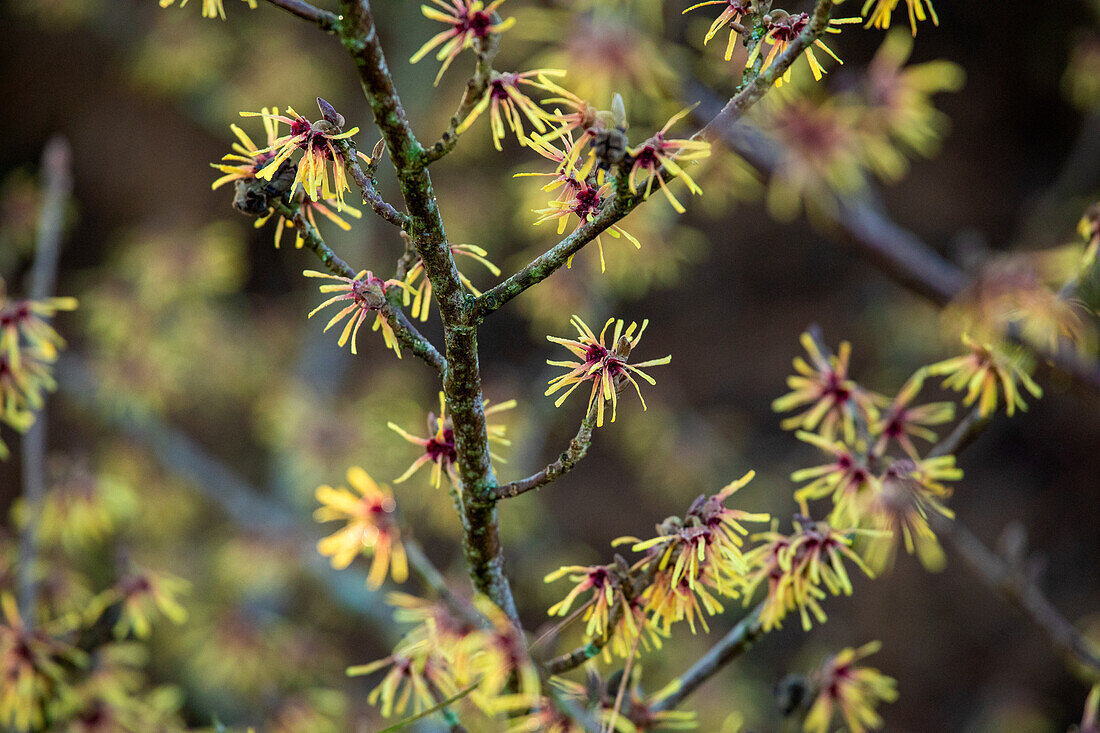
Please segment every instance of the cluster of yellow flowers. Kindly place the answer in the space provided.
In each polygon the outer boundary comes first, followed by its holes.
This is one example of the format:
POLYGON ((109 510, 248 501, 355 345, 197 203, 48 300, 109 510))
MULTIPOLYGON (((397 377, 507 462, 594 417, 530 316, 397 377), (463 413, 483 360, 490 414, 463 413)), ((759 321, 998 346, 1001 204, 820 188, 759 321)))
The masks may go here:
POLYGON ((799 431, 796 436, 829 455, 828 463, 794 472, 792 480, 803 485, 794 494, 803 516, 811 516, 811 501, 828 500, 832 506, 827 520, 830 526, 862 536, 861 555, 870 572, 883 570, 892 560, 897 542, 902 539, 908 552, 917 553, 926 566, 936 569, 943 564, 942 552, 927 519, 930 512, 949 517, 954 516, 942 503, 952 492, 943 482, 963 478, 952 455, 922 458, 914 441, 915 437, 932 443, 938 436, 932 428, 950 423, 955 417, 954 403, 942 402, 914 405, 928 374, 956 374, 954 360, 918 370, 891 400, 862 386, 849 377, 850 344, 841 343, 837 356, 825 356, 822 346, 808 333, 800 337, 811 362, 798 358, 793 362, 798 375, 788 379, 792 392, 774 401, 772 408, 780 412, 808 406, 806 412, 783 421, 782 427, 799 431), (901 451, 900 457, 890 452, 895 446, 901 451))
POLYGON ((20 731, 53 729, 53 722, 86 719, 93 711, 110 710, 111 719, 133 730, 144 729, 158 719, 167 723, 174 718, 178 703, 160 693, 147 694, 142 688, 144 679, 138 668, 144 663, 144 649, 130 640, 149 637, 154 617, 160 615, 181 624, 187 616, 177 597, 188 587, 186 581, 164 573, 135 571, 71 611, 44 619, 40 609, 35 609, 35 625, 28 624, 10 593, 0 594, 0 676, 5 681, 0 687, 0 726, 20 731), (107 622, 107 639, 97 642, 94 658, 76 645, 82 633, 107 622))
MULTIPOLYGON (((726 61, 731 61, 738 37, 750 50, 744 67, 758 74, 771 66, 806 29, 810 22, 809 13, 790 13, 781 9, 763 9, 756 0, 707 0, 685 8, 684 14, 707 6, 721 6, 721 11, 707 31, 703 43, 707 45, 721 30, 729 30, 724 56, 726 61), (758 36, 749 30, 758 26, 764 30, 763 34, 758 36)), ((899 0, 866 0, 861 13, 867 18, 865 27, 888 28, 899 0)), ((916 36, 917 22, 930 19, 938 26, 938 18, 930 0, 906 0, 913 35, 916 36)), ((840 63, 844 63, 822 40, 816 39, 803 52, 815 79, 820 81, 826 71, 812 50, 816 47, 840 63)), ((864 22, 864 16, 838 19, 829 18, 824 32, 833 34, 840 33, 842 25, 864 22)), ((791 81, 791 71, 789 67, 779 80, 780 84, 791 81)))
MULTIPOLYGON (((827 620, 822 603, 828 597, 853 593, 850 565, 870 578, 890 566, 900 545, 931 569, 941 568, 944 557, 933 528, 936 517, 951 519, 954 514, 943 504, 962 475, 953 455, 927 455, 918 444, 937 440, 936 430, 955 420, 954 402, 917 402, 928 377, 944 377, 944 387, 965 390, 962 402, 983 417, 994 411, 1002 394, 1009 414, 1023 406, 1018 384, 1036 396, 1041 394, 1024 367, 1001 350, 967 341, 971 353, 919 369, 891 399, 866 388, 850 376, 851 346, 843 342, 834 356, 809 333, 800 338, 808 356, 794 359, 795 374, 788 381, 791 391, 772 405, 779 412, 797 411, 782 424, 828 456, 828 462, 794 472, 798 508, 790 532, 781 532, 775 519, 767 531, 750 533, 744 523, 770 521, 770 516, 728 508, 723 503, 752 477, 751 473, 712 496, 700 496, 684 516, 665 519, 652 539, 622 538, 614 543, 645 555, 632 563, 565 567, 545 577, 548 583, 567 577, 574 585, 564 599, 550 608, 549 614, 584 620, 584 638, 605 656, 616 655, 632 660, 639 652, 659 647, 674 625, 682 621, 693 631, 707 628, 707 617, 723 612, 725 599, 737 599, 747 605, 763 595, 754 620, 764 632, 780 627, 788 615, 796 612, 804 629, 827 620), (816 504, 825 500, 830 505, 825 520, 813 519, 816 504)), ((897 698, 893 680, 875 670, 856 666, 855 662, 879 649, 877 643, 841 651, 812 676, 815 696, 804 720, 806 732, 826 731, 838 714, 853 731, 882 727, 876 705, 897 698)), ((592 351, 604 343, 580 324, 581 340, 565 344, 584 361, 561 363, 573 371, 559 379, 594 382, 592 400, 604 400, 602 362, 592 351)))
POLYGON ((879 701, 894 702, 898 696, 895 680, 876 669, 855 664, 861 660, 877 652, 881 647, 881 642, 870 642, 856 649, 846 648, 824 662, 811 678, 812 688, 816 693, 805 718, 804 729, 807 733, 826 733, 834 729, 832 723, 838 712, 851 733, 863 733, 869 729, 877 729, 883 727, 883 720, 876 710, 879 701))
POLYGON ((441 602, 433 602, 403 593, 390 593, 386 601, 395 608, 395 618, 398 622, 415 624, 412 630, 405 634, 389 656, 364 665, 351 667, 346 671, 353 676, 367 675, 385 669, 389 670, 368 696, 368 702, 379 705, 381 715, 403 714, 410 708, 414 715, 445 701, 453 702, 467 696, 483 714, 492 717, 515 710, 536 707, 540 698, 540 681, 538 672, 526 651, 526 642, 512 623, 490 600, 478 597, 468 608, 469 618, 461 617, 441 602))
MULTIPOLYGON (((35 411, 42 407, 44 393, 57 389, 52 373, 53 367, 65 342, 49 322, 58 312, 74 310, 77 306, 77 299, 69 297, 55 297, 42 300, 14 299, 7 295, 4 282, 0 279, 0 427, 7 426, 21 432, 28 430, 35 420, 35 411)), ((0 461, 8 457, 8 449, 0 437, 0 461)))

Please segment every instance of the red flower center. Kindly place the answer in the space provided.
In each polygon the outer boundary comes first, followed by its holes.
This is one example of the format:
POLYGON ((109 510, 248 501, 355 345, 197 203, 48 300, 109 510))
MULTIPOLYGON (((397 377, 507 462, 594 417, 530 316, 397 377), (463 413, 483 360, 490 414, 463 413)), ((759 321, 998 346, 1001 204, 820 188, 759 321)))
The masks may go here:
POLYGON ((298 117, 300 118, 295 119, 291 126, 291 135, 296 137, 299 136, 306 136, 312 134, 313 130, 313 125, 307 119, 298 117))
POLYGON ((602 202, 597 189, 590 187, 586 185, 579 190, 575 197, 575 204, 572 210, 584 221, 589 214, 598 210, 602 202))
POLYGON ((851 395, 851 390, 846 386, 835 372, 830 371, 826 376, 825 383, 822 388, 822 397, 828 396, 832 396, 837 405, 842 405, 850 399, 851 395))
POLYGON ((589 573, 588 579, 592 587, 596 589, 601 589, 605 586, 609 579, 609 575, 606 569, 607 568, 599 567, 589 573))
POLYGON ((9 327, 22 321, 27 319, 30 315, 30 309, 28 303, 22 302, 0 313, 0 327, 9 327))
POLYGON ((585 360, 587 364, 590 364, 601 361, 608 355, 608 350, 600 344, 591 344, 588 348, 585 354, 585 360))
POLYGON ((647 143, 638 153, 635 157, 635 164, 645 168, 650 168, 655 169, 659 166, 659 161, 656 154, 656 147, 651 143, 647 143))
POLYGON ((443 460, 448 464, 454 464, 457 460, 457 453, 454 440, 454 434, 452 429, 448 428, 443 430, 442 439, 433 437, 429 442, 425 448, 426 453, 430 456, 433 461, 443 460))
POLYGON ((459 30, 465 32, 472 32, 476 37, 483 38, 489 34, 489 27, 493 24, 491 16, 483 11, 478 11, 470 15, 466 15, 460 19, 459 30))

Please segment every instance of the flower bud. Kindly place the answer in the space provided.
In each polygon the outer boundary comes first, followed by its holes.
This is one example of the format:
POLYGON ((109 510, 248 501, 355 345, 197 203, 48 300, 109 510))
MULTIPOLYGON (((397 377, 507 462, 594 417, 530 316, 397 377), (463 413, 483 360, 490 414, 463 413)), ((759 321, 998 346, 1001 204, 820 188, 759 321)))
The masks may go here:
POLYGON ((335 110, 332 105, 322 98, 317 97, 316 101, 323 118, 326 121, 338 128, 342 128, 345 123, 344 117, 335 110))

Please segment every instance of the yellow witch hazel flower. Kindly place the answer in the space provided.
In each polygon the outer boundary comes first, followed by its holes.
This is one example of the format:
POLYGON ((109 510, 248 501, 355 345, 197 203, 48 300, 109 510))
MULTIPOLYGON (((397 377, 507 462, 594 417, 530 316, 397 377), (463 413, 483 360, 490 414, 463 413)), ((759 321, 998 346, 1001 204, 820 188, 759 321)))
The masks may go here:
POLYGON ((945 564, 944 553, 929 523, 929 516, 935 513, 952 520, 955 514, 941 502, 952 493, 941 481, 962 479, 962 471, 956 467, 954 456, 941 456, 918 462, 906 459, 893 462, 876 485, 877 491, 870 495, 860 511, 863 521, 874 530, 867 544, 865 555, 869 566, 877 571, 887 568, 893 562, 900 537, 909 555, 915 554, 925 568, 931 571, 941 571, 945 564))
POLYGON ((930 158, 935 152, 950 123, 949 117, 934 106, 932 95, 944 92, 957 92, 965 82, 965 72, 958 64, 942 59, 906 66, 914 46, 914 40, 899 29, 887 34, 867 69, 865 77, 867 106, 862 112, 860 146, 866 148, 865 156, 876 172, 888 180, 899 180, 908 168, 907 152, 930 158))
POLYGON ((436 694, 447 699, 458 692, 442 659, 423 648, 412 654, 407 650, 398 650, 389 656, 371 663, 351 667, 346 670, 347 676, 363 676, 390 667, 382 681, 368 694, 367 702, 372 705, 378 705, 381 715, 387 718, 394 714, 404 714, 412 702, 412 713, 417 715, 437 704, 436 694))
POLYGON ((551 583, 566 577, 575 584, 565 598, 551 606, 548 610, 549 616, 566 616, 574 603, 582 593, 591 591, 591 597, 580 606, 584 611, 583 619, 586 623, 585 636, 590 637, 606 633, 610 618, 611 611, 620 600, 621 592, 620 581, 612 566, 565 566, 544 576, 544 583, 551 583))
POLYGON ((1078 224, 1078 231, 1087 243, 1085 254, 1082 260, 1082 269, 1088 270, 1096 260, 1097 253, 1100 248, 1100 202, 1091 205, 1078 224))
POLYGON ((347 480, 358 496, 342 486, 335 488, 324 484, 317 488, 315 497, 323 505, 314 512, 314 519, 319 522, 344 521, 345 527, 318 542, 318 551, 331 559, 332 566, 338 570, 346 568, 360 554, 365 552, 373 556, 367 584, 374 589, 381 586, 388 572, 396 583, 403 583, 408 577, 407 557, 400 540, 400 532, 394 516, 396 505, 389 487, 377 484, 361 467, 355 466, 347 470, 347 480))
MULTIPOLYGON (((422 447, 424 452, 400 477, 394 480, 395 484, 404 482, 424 465, 433 464, 431 484, 435 489, 441 486, 442 476, 446 474, 452 485, 458 487, 460 483, 454 471, 457 457, 454 433, 450 417, 446 414, 446 403, 445 394, 441 391, 439 395, 440 414, 429 413, 428 420, 429 437, 421 438, 414 436, 392 422, 387 423, 388 427, 409 442, 422 447)), ((505 438, 506 426, 502 424, 486 424, 488 439, 492 442, 507 446, 512 444, 505 438)), ((489 400, 484 401, 484 413, 486 417, 514 408, 517 404, 514 399, 491 406, 489 400)), ((504 462, 498 455, 490 454, 495 461, 504 462)))
POLYGON ((810 358, 810 363, 801 357, 794 358, 793 365, 797 374, 788 377, 787 382, 792 391, 772 402, 772 409, 777 412, 785 412, 809 405, 805 412, 783 420, 781 426, 784 430, 799 429, 818 432, 831 442, 842 429, 846 443, 853 444, 856 436, 854 414, 858 412, 869 425, 878 419, 875 395, 866 391, 848 376, 851 347, 849 342, 841 342, 837 355, 826 356, 810 334, 802 333, 799 340, 810 358))
POLYGON ((344 300, 350 300, 350 304, 340 310, 325 326, 325 332, 344 319, 348 319, 337 344, 342 348, 350 338, 352 354, 357 354, 356 337, 360 327, 372 311, 377 314, 371 330, 381 330, 387 347, 393 349, 397 356, 402 358, 396 335, 388 321, 381 312, 387 303, 386 292, 389 286, 406 287, 404 283, 394 280, 383 281, 368 270, 361 271, 353 278, 338 276, 306 269, 302 274, 307 277, 335 280, 342 284, 319 285, 320 293, 338 293, 315 308, 308 314, 309 319, 324 308, 344 300))
POLYGON ((47 321, 61 311, 74 311, 78 305, 77 299, 72 297, 53 297, 40 300, 6 300, 4 282, 0 278, 0 352, 7 354, 12 363, 19 366, 20 336, 31 349, 37 350, 42 357, 51 361, 56 359, 59 350, 65 347, 65 341, 47 321))
POLYGON ((525 699, 532 703, 537 699, 540 688, 539 673, 528 653, 526 640, 507 615, 487 597, 478 594, 473 600, 475 607, 489 623, 487 627, 467 636, 465 652, 469 659, 469 664, 464 676, 458 678, 463 685, 474 681, 479 685, 470 697, 487 714, 496 715, 501 711, 504 700, 525 699))
POLYGON ((892 442, 896 442, 911 459, 918 460, 919 454, 913 442, 914 437, 933 443, 937 440, 937 433, 930 427, 950 423, 955 417, 955 404, 951 402, 937 402, 914 406, 910 405, 920 392, 927 374, 927 369, 920 369, 909 378, 892 401, 885 405, 885 413, 870 428, 871 434, 878 437, 872 451, 877 455, 882 455, 892 442))
POLYGON ((464 675, 469 663, 468 642, 477 629, 454 617, 444 604, 401 593, 391 593, 386 596, 387 603, 395 608, 394 619, 400 623, 414 623, 415 627, 402 637, 390 655, 366 664, 349 667, 346 672, 349 676, 364 676, 389 668, 381 681, 368 695, 368 703, 379 706, 383 717, 404 713, 411 702, 415 714, 437 703, 436 694, 449 697, 459 689, 458 676, 464 675))
POLYGON ((683 579, 693 591, 697 582, 707 570, 711 571, 709 579, 717 590, 725 595, 735 595, 734 587, 746 570, 741 548, 748 532, 742 522, 767 522, 771 517, 765 513, 753 513, 726 508, 723 502, 754 478, 756 472, 750 471, 740 479, 729 484, 715 495, 698 497, 693 503, 682 521, 667 522, 661 525, 659 536, 633 545, 632 551, 643 551, 652 547, 663 546, 657 568, 660 572, 671 566, 670 586, 678 586, 683 579))
MULTIPOLYGON (((223 0, 202 0, 202 17, 207 18, 217 18, 226 19, 223 0)), ((175 4, 176 0, 159 0, 159 4, 161 8, 166 8, 175 4)), ((242 0, 249 5, 250 9, 255 9, 257 6, 257 0, 242 0)), ((180 0, 180 6, 181 8, 187 5, 189 0, 180 0)))
MULTIPOLYGON (((537 225, 556 219, 558 223, 558 235, 564 233, 572 216, 576 216, 578 221, 574 231, 595 218, 612 190, 612 181, 603 177, 603 171, 592 172, 596 159, 591 153, 579 169, 573 166, 583 143, 574 141, 572 133, 562 128, 556 134, 563 139, 563 149, 559 150, 545 138, 535 135, 528 145, 543 157, 558 164, 554 173, 517 173, 517 177, 539 176, 552 178, 541 189, 546 192, 559 191, 558 195, 543 208, 533 210, 541 216, 533 223, 537 225)), ((638 249, 642 246, 638 239, 618 225, 614 223, 604 231, 614 238, 624 237, 638 249)), ((607 271, 601 234, 595 239, 600 258, 601 272, 607 271)), ((567 259, 567 267, 572 267, 573 255, 567 259)), ((582 141, 588 137, 589 131, 585 131, 582 141)))
POLYGON ((942 385, 957 391, 967 391, 962 403, 967 407, 978 401, 980 416, 985 417, 996 411, 999 391, 1004 393, 1006 415, 1012 416, 1017 408, 1026 412, 1027 406, 1023 399, 1017 381, 1033 396, 1040 399, 1043 390, 1029 375, 1031 364, 1027 356, 1021 352, 1012 353, 988 343, 977 342, 965 333, 962 338, 964 344, 970 349, 969 353, 931 365, 927 369, 930 375, 946 375, 942 385))
POLYGON ((410 63, 416 63, 438 46, 442 45, 436 54, 436 59, 443 62, 435 80, 436 85, 454 60, 464 50, 473 46, 475 41, 480 41, 492 35, 501 33, 515 24, 515 18, 509 18, 499 22, 494 22, 494 15, 504 0, 495 0, 487 5, 481 0, 430 0, 442 10, 423 4, 420 9, 425 17, 450 25, 450 29, 441 32, 429 39, 410 59, 410 63))
POLYGON ((827 618, 819 602, 829 595, 852 594, 852 584, 843 560, 848 560, 870 577, 874 577, 872 570, 851 548, 853 534, 871 534, 865 531, 851 530, 839 532, 825 522, 813 522, 803 518, 794 520, 794 534, 785 535, 773 529, 754 537, 765 541, 745 554, 744 558, 750 569, 744 580, 742 595, 747 606, 758 588, 767 580, 766 593, 759 620, 766 632, 779 627, 789 613, 798 610, 803 630, 812 628, 812 618, 823 624, 827 618))
POLYGON ((547 87, 532 77, 541 79, 548 75, 563 76, 567 72, 557 69, 538 69, 520 73, 503 73, 495 71, 491 73, 488 88, 482 98, 456 130, 460 134, 469 128, 478 117, 488 109, 490 113, 490 124, 494 146, 498 152, 502 150, 500 142, 506 135, 505 124, 513 131, 521 145, 526 145, 530 142, 524 131, 524 118, 537 133, 544 133, 547 129, 547 122, 555 120, 554 116, 548 113, 520 90, 520 84, 546 91, 547 87))
POLYGON ((724 501, 753 478, 755 473, 751 471, 713 496, 702 495, 695 500, 684 517, 670 517, 658 526, 658 536, 644 541, 633 538, 619 538, 613 544, 632 542, 631 551, 648 551, 654 572, 653 581, 643 594, 654 625, 667 635, 673 623, 686 620, 693 634, 697 619, 704 631, 709 631, 705 616, 721 613, 724 609, 716 596, 736 597, 748 567, 740 549, 748 532, 743 522, 767 522, 770 515, 731 509, 724 506, 724 501))
POLYGON ((817 692, 803 723, 804 733, 828 733, 834 729, 833 720, 838 713, 851 733, 863 733, 883 727, 883 721, 876 708, 882 702, 894 702, 898 696, 896 680, 873 668, 858 666, 857 662, 878 652, 882 644, 874 640, 856 649, 846 648, 827 660, 811 677, 812 689, 817 692))
MULTIPOLYGON (((7 425, 20 432, 28 430, 35 420, 34 412, 43 406, 43 393, 55 390, 57 385, 52 375, 52 366, 66 342, 48 321, 60 311, 74 310, 77 306, 76 298, 57 297, 40 300, 14 300, 7 297, 4 281, 0 278, 0 425, 7 425)), ((9 454, 7 446, 0 439, 0 460, 6 459, 9 454)))
MULTIPOLYGON (((24 350, 17 365, 6 353, 0 352, 0 424, 5 424, 21 432, 28 430, 35 421, 34 410, 42 409, 43 401, 43 392, 53 391, 58 386, 50 371, 51 361, 44 358, 38 350, 24 350)), ((7 447, 0 439, 0 460, 6 459, 10 453, 7 447)))
POLYGON ((640 368, 671 363, 671 355, 635 364, 628 364, 629 355, 639 342, 648 324, 648 319, 644 320, 640 329, 634 321, 624 330, 625 322, 621 319, 608 318, 598 338, 579 316, 574 315, 571 320, 579 335, 579 340, 547 336, 548 341, 567 347, 580 361, 548 361, 548 365, 570 368, 569 372, 551 380, 545 393, 547 397, 569 385, 568 390, 556 400, 555 407, 560 406, 568 396, 584 382, 591 381, 592 387, 587 409, 590 414, 594 401, 597 406, 597 427, 603 426, 606 403, 611 402, 611 422, 615 421, 617 410, 617 393, 627 382, 634 387, 645 410, 645 403, 635 376, 640 377, 652 385, 656 382, 640 368), (615 323, 611 348, 605 345, 604 340, 611 323, 615 323))
POLYGON ((54 459, 48 465, 50 476, 50 489, 36 502, 20 501, 13 505, 12 517, 16 525, 22 527, 34 521, 40 544, 47 546, 59 546, 71 553, 77 553, 97 545, 113 534, 120 523, 134 514, 137 507, 137 499, 128 485, 124 481, 94 475, 87 466, 77 463, 70 463, 54 459))
POLYGON ((344 192, 350 190, 345 169, 346 161, 340 146, 334 142, 349 138, 359 132, 358 126, 344 132, 329 116, 342 125, 344 120, 326 102, 318 97, 318 105, 327 119, 311 122, 299 114, 291 107, 287 107, 287 115, 278 115, 277 111, 241 112, 242 117, 262 117, 266 121, 287 124, 290 128, 289 134, 277 138, 266 148, 251 152, 253 156, 269 153, 275 153, 255 175, 260 179, 271 180, 281 166, 299 150, 304 153, 298 164, 294 185, 300 185, 311 200, 335 199, 338 211, 344 207, 344 192), (327 171, 329 160, 333 166, 332 187, 327 171))
POLYGON ((567 624, 580 613, 585 625, 584 635, 586 639, 609 638, 609 643, 602 649, 605 662, 611 659, 609 651, 623 658, 631 656, 639 646, 645 650, 660 648, 662 644, 659 630, 649 623, 643 601, 640 597, 628 597, 624 590, 624 577, 631 569, 615 564, 603 566, 565 566, 545 576, 544 582, 553 583, 567 576, 574 586, 564 598, 547 609, 550 616, 568 617, 560 625, 567 624), (589 597, 570 615, 570 610, 582 594, 590 592, 589 597))
POLYGON ((159 616, 163 616, 177 625, 186 622, 188 614, 179 599, 190 587, 190 583, 185 579, 163 572, 157 572, 145 569, 135 569, 117 581, 115 585, 99 594, 91 600, 84 612, 86 623, 92 624, 114 605, 118 607, 118 618, 111 631, 117 639, 123 639, 131 635, 144 640, 151 634, 154 620, 159 616))
POLYGON ((176 624, 183 624, 187 618, 186 610, 179 601, 179 597, 191 586, 187 580, 163 572, 139 571, 123 578, 112 591, 108 591, 107 598, 115 595, 122 605, 119 619, 112 630, 117 638, 123 638, 131 632, 139 638, 147 638, 151 632, 153 619, 160 614, 176 624))
POLYGON ((53 637, 43 627, 29 628, 20 615, 15 598, 10 592, 0 593, 0 702, 0 726, 20 731, 45 730, 45 709, 52 701, 56 701, 70 666, 85 666, 87 659, 84 653, 53 637))
POLYGON ((261 148, 238 126, 231 123, 230 128, 239 141, 232 143, 233 152, 223 156, 222 163, 210 165, 224 174, 212 183, 211 187, 214 191, 225 184, 233 181, 254 179, 276 155, 274 151, 280 137, 278 108, 269 109, 265 107, 260 112, 266 135, 266 146, 261 148))
POLYGON ((675 585, 671 580, 671 570, 657 571, 652 584, 646 590, 644 596, 646 603, 645 609, 651 616, 651 624, 667 637, 673 624, 686 621, 692 634, 696 634, 696 621, 705 633, 710 633, 706 618, 724 613, 725 608, 719 600, 715 588, 718 583, 713 569, 708 567, 702 569, 694 587, 690 587, 686 574, 675 585))
POLYGON ((829 463, 798 470, 791 474, 791 480, 797 483, 809 482, 795 491, 794 497, 804 514, 809 514, 808 502, 825 498, 832 499, 834 507, 828 521, 834 525, 855 526, 859 524, 862 504, 867 494, 875 489, 877 479, 870 469, 866 458, 840 441, 828 440, 817 434, 798 430, 796 437, 819 448, 833 457, 829 463))
POLYGON ((667 139, 666 135, 669 129, 691 111, 689 107, 672 116, 662 129, 649 139, 628 151, 632 159, 628 180, 631 191, 637 193, 637 178, 640 173, 648 174, 644 194, 647 198, 650 194, 655 180, 670 203, 678 213, 684 213, 685 209, 671 192, 664 178, 665 173, 683 180, 692 194, 701 195, 703 191, 678 163, 697 160, 710 155, 710 143, 702 140, 686 139, 667 139))
MULTIPOLYGON (((805 29, 809 23, 809 15, 805 13, 790 14, 780 9, 774 9, 765 16, 764 25, 767 30, 763 39, 755 45, 747 60, 746 68, 752 67, 763 52, 765 45, 770 46, 761 66, 761 70, 767 69, 805 29)), ((807 46, 804 52, 815 80, 820 81, 826 72, 811 47, 807 46)), ((862 22, 862 18, 829 19, 826 33, 837 34, 841 32, 840 25, 862 22)), ((844 63, 822 40, 818 39, 811 44, 822 50, 839 63, 844 63)), ((776 85, 791 81, 791 72, 789 66, 776 85)))
MULTIPOLYGON (((900 0, 866 0, 861 13, 868 18, 865 27, 873 27, 881 29, 889 29, 893 13, 899 4, 900 0)), ((939 25, 938 17, 931 0, 905 0, 913 37, 917 35, 917 23, 931 19, 934 25, 939 25)))
POLYGON ((752 13, 752 4, 747 0, 707 0, 691 6, 684 10, 682 14, 707 6, 718 5, 725 6, 722 11, 709 28, 704 40, 704 46, 723 28, 729 28, 729 36, 724 57, 726 61, 731 60, 736 39, 739 33, 738 24, 743 17, 752 13))
POLYGON ((819 212, 835 210, 835 196, 850 193, 862 187, 866 179, 861 157, 871 153, 870 146, 860 134, 861 113, 855 105, 838 103, 836 97, 817 101, 801 95, 782 95, 772 94, 758 111, 761 125, 781 144, 774 173, 767 187, 766 202, 769 213, 778 220, 791 220, 798 214, 803 203, 809 215, 814 216, 819 212))

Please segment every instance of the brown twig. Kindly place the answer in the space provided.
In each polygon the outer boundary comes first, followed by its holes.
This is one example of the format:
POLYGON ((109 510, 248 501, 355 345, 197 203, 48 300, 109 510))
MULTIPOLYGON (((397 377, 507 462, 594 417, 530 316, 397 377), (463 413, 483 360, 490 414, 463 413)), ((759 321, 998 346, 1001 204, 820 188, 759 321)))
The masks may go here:
MULTIPOLYGON (((953 520, 936 512, 927 512, 927 519, 938 538, 951 548, 986 585, 997 592, 1022 611, 1040 630, 1055 648, 1069 659, 1088 669, 1094 679, 1100 679, 1100 654, 1020 570, 985 546, 978 537, 957 519, 953 520)), ((988 425, 990 419, 981 417, 976 407, 956 427, 951 434, 931 449, 929 457, 956 454, 972 442, 988 425)))
MULTIPOLYGON (((362 192, 363 202, 369 205, 378 216, 403 230, 409 225, 409 218, 383 199, 376 189, 376 185, 373 174, 373 170, 364 171, 360 164, 355 146, 346 140, 341 147, 345 157, 345 168, 362 192)), ((372 161, 372 165, 376 165, 377 161, 372 161)))
POLYGON ((956 454, 971 444, 986 427, 990 419, 989 415, 982 417, 980 407, 975 407, 959 422, 948 436, 931 448, 928 454, 928 458, 956 454))
POLYGON ((987 547, 963 524, 929 511, 928 521, 939 538, 945 542, 986 585, 997 592, 1026 615, 1039 629, 1052 645, 1068 659, 1087 669, 1093 681, 1100 680, 1100 653, 1058 610, 1032 582, 1019 571, 987 547))
POLYGON ((282 9, 298 17, 316 24, 322 30, 329 33, 335 33, 339 31, 340 18, 335 14, 318 8, 303 0, 266 0, 269 4, 282 9))
POLYGON ((764 632, 759 617, 763 604, 759 604, 687 670, 677 678, 669 693, 655 702, 649 709, 653 712, 672 710, 717 672, 750 648, 764 632))
POLYGON ((571 440, 567 449, 554 461, 538 472, 525 478, 497 487, 494 492, 497 499, 511 498, 541 487, 552 482, 570 471, 585 457, 590 446, 596 419, 596 408, 595 404, 583 420, 575 437, 571 440))
POLYGON ((416 356, 433 368, 442 378, 447 372, 447 361, 427 338, 420 333, 400 308, 388 304, 380 310, 389 323, 400 343, 416 356))
POLYGON ((281 200, 272 199, 271 204, 273 209, 300 230, 304 247, 314 253, 331 273, 340 277, 355 278, 357 271, 341 258, 330 248, 325 243, 317 230, 313 227, 302 213, 299 205, 295 202, 287 203, 281 200))

